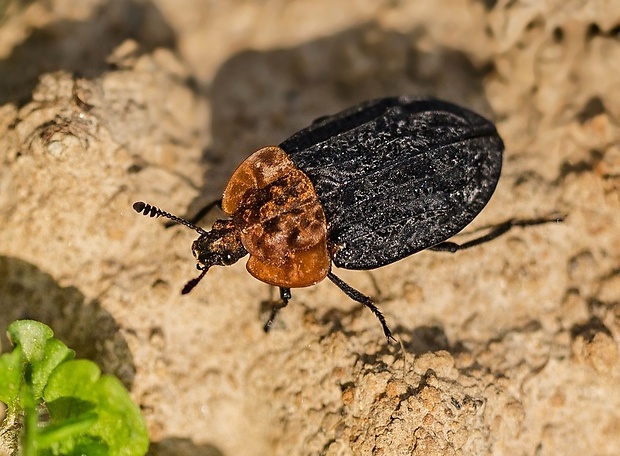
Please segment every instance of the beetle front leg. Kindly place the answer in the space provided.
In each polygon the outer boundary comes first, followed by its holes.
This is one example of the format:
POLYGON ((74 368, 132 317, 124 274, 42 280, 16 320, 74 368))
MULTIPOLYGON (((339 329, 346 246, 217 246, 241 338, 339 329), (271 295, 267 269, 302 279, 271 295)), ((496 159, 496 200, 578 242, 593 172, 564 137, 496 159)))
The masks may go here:
POLYGON ((268 333, 271 328, 273 322, 278 314, 279 310, 287 306, 290 298, 291 300, 291 295, 290 288, 285 288, 279 287, 280 295, 280 300, 275 303, 274 304, 269 318, 265 324, 263 330, 268 333))
MULTIPOLYGON (((195 225, 212 210, 216 207, 220 209, 222 204, 222 200, 221 198, 207 204, 207 205, 203 207, 192 217, 187 220, 195 225)), ((175 224, 169 222, 164 225, 167 229, 175 224)))
POLYGON ((221 209, 222 205, 222 200, 221 198, 216 200, 209 203, 198 211, 190 220, 194 223, 196 223, 206 216, 210 211, 216 207, 220 209, 221 209))

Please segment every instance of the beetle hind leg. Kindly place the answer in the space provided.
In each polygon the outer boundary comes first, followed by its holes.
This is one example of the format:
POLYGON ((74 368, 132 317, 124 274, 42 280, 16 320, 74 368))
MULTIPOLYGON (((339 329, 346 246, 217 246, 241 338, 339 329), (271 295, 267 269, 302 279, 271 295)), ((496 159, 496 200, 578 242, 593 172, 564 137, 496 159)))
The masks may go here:
POLYGON ((523 227, 539 225, 554 222, 558 223, 564 221, 564 216, 560 215, 551 215, 553 216, 530 219, 510 219, 497 225, 490 227, 490 231, 481 236, 461 244, 453 242, 443 242, 429 248, 434 251, 443 251, 452 253, 486 243, 503 235, 515 227, 523 227))
POLYGON ((360 303, 369 309, 377 318, 381 324, 385 335, 388 340, 396 341, 391 332, 382 313, 373 302, 371 298, 363 294, 349 285, 330 271, 326 276, 348 296, 355 301, 360 303))
POLYGON ((278 313, 282 308, 286 307, 291 296, 290 288, 285 288, 279 287, 280 297, 279 301, 275 302, 273 305, 270 316, 263 328, 265 332, 269 332, 274 321, 278 313))

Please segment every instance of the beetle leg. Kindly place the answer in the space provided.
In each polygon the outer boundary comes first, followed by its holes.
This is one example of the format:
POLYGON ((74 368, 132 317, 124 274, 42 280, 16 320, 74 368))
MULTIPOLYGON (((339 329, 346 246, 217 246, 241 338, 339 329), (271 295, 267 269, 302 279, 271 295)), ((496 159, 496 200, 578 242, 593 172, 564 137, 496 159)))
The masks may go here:
POLYGON ((458 244, 453 242, 443 242, 429 248, 430 250, 437 251, 444 251, 453 253, 457 251, 462 250, 488 242, 506 233, 514 227, 522 227, 538 225, 553 222, 561 222, 564 220, 564 216, 560 215, 554 215, 554 216, 531 219, 511 219, 492 227, 488 233, 484 235, 466 242, 462 244, 458 244))
POLYGON ((285 288, 281 287, 279 288, 280 294, 280 300, 275 303, 274 304, 269 318, 265 324, 263 328, 265 332, 269 332, 273 322, 278 314, 279 310, 287 306, 290 298, 291 300, 291 295, 290 288, 285 288))
MULTIPOLYGON (((213 201, 209 203, 198 211, 192 218, 188 219, 191 223, 195 224, 201 220, 205 216, 216 206, 221 209, 222 199, 220 199, 213 201)), ((169 222, 165 224, 166 229, 175 225, 169 222)))
POLYGON ((373 312, 381 324, 385 335, 388 340, 392 340, 396 342, 396 340, 393 336, 389 328, 383 315, 373 302, 371 298, 363 294, 346 283, 330 271, 329 270, 327 277, 348 296, 355 301, 360 303, 373 312))

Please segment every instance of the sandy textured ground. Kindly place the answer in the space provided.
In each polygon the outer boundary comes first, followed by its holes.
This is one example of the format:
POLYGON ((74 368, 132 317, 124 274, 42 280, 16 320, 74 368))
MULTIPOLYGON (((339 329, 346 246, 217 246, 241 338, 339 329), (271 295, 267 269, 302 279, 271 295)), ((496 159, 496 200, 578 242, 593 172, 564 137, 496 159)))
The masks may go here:
POLYGON ((152 437, 152 455, 406 455, 410 454, 617 455, 620 450, 620 3, 616 0, 415 0, 359 1, 51 0, 10 6, 0 30, 0 331, 15 318, 33 317, 51 325, 59 337, 124 381, 143 410, 152 437), (433 95, 466 105, 496 120, 506 144, 503 177, 489 205, 466 232, 513 217, 534 217, 558 211, 566 214, 566 222, 516 230, 494 242, 453 255, 426 251, 374 272, 340 272, 345 281, 375 297, 404 348, 387 345, 375 318, 328 283, 293 292, 293 300, 268 336, 262 332, 266 301, 278 293, 247 275, 243 263, 213 270, 193 293, 182 298, 178 291, 196 273, 190 247, 194 232, 143 218, 131 211, 131 203, 142 199, 183 216, 191 216, 207 201, 219 196, 233 168, 257 147, 277 143, 313 119, 369 98, 399 94, 433 95))

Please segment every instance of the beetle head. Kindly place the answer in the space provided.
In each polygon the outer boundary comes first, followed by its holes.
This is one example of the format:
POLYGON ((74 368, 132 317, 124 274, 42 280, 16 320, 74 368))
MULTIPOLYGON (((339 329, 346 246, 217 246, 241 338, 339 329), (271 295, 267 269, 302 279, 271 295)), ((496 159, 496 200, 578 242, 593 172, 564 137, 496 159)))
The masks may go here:
POLYGON ((182 294, 188 294, 199 282, 203 278, 210 267, 215 265, 226 266, 233 264, 248 253, 242 244, 239 236, 239 232, 232 220, 216 220, 213 225, 211 231, 199 230, 200 237, 193 242, 192 251, 198 262, 196 268, 201 271, 199 276, 189 281, 182 290, 182 294))
POLYGON ((201 271, 199 276, 189 281, 182 290, 182 294, 188 294, 205 275, 210 267, 216 265, 226 266, 233 264, 248 253, 241 242, 238 229, 232 220, 215 220, 211 230, 207 231, 186 220, 182 219, 143 202, 137 202, 132 206, 136 212, 153 217, 165 217, 176 223, 189 227, 198 233, 199 237, 192 243, 192 251, 197 261, 197 269, 201 271))
POLYGON ((209 268, 214 265, 228 266, 233 264, 248 253, 242 244, 239 236, 239 232, 232 220, 216 220, 213 225, 211 230, 201 233, 198 239, 195 240, 192 246, 193 253, 198 262, 198 268, 204 270, 209 268))

